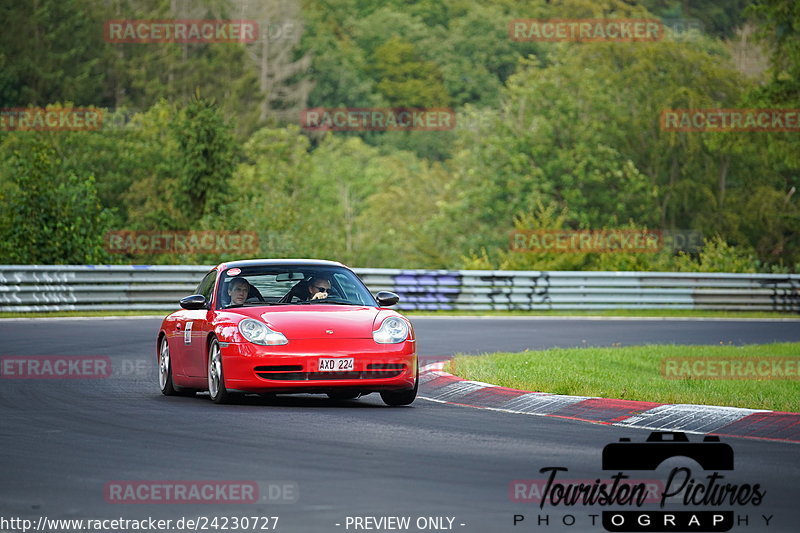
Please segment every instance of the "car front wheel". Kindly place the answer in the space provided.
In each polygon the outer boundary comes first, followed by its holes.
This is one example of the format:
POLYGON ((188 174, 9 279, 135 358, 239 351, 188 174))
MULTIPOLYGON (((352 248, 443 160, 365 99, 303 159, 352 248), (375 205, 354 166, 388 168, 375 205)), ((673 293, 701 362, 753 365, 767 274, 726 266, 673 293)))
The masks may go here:
POLYGON ((418 391, 419 377, 419 365, 417 364, 415 380, 415 384, 413 388, 404 390, 394 391, 384 391, 380 393, 382 399, 388 406, 397 406, 410 405, 415 400, 418 391))

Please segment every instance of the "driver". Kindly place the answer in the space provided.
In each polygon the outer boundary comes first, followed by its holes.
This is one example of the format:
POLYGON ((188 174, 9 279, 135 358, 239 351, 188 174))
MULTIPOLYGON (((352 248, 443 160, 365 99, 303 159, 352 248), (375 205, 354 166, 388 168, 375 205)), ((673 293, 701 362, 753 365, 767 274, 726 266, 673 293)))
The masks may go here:
POLYGON ((315 275, 308 280, 302 280, 293 286, 289 291, 280 301, 282 303, 291 303, 295 298, 299 301, 303 302, 311 300, 325 299, 329 297, 328 293, 331 289, 331 283, 329 279, 315 275))
POLYGON ((308 283, 308 288, 309 294, 307 299, 315 300, 327 298, 331 288, 331 284, 330 280, 320 277, 312 277, 308 283))
POLYGON ((248 297, 250 290, 250 284, 245 278, 233 278, 229 283, 227 291, 228 295, 230 298, 230 305, 240 305, 244 304, 248 297))

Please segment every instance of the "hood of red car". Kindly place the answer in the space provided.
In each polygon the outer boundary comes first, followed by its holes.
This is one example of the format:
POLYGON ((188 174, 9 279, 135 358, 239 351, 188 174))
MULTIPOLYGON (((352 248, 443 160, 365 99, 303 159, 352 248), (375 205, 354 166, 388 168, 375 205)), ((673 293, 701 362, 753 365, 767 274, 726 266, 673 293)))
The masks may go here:
POLYGON ((381 310, 370 307, 324 304, 326 305, 291 305, 283 306, 242 308, 236 309, 236 314, 243 315, 265 322, 270 328, 284 334, 289 340, 296 339, 335 338, 372 338, 373 326, 376 317, 381 310))

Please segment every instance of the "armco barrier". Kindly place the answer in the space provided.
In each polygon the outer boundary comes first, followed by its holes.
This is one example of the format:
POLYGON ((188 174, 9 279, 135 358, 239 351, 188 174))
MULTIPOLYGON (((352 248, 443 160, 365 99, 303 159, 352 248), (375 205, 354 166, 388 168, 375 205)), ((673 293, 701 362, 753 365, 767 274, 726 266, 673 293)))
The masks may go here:
MULTIPOLYGON (((399 309, 452 310, 519 310, 683 309, 754 310, 800 313, 800 275, 768 274, 542 271, 466 271, 375 269, 355 269, 372 291, 389 290, 401 295, 399 309)), ((192 293, 209 266, 74 266, 0 265, 0 311, 22 312, 74 310, 175 310, 179 298, 192 293)))

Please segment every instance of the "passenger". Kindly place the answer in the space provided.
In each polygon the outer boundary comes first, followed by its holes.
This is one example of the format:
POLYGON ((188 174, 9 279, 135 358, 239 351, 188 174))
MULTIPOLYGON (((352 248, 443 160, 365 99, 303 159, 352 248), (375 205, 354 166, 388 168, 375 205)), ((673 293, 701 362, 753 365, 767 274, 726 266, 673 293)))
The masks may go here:
POLYGON ((230 298, 230 305, 241 305, 245 303, 250 292, 250 284, 245 278, 233 278, 229 283, 227 291, 228 295, 230 298))

